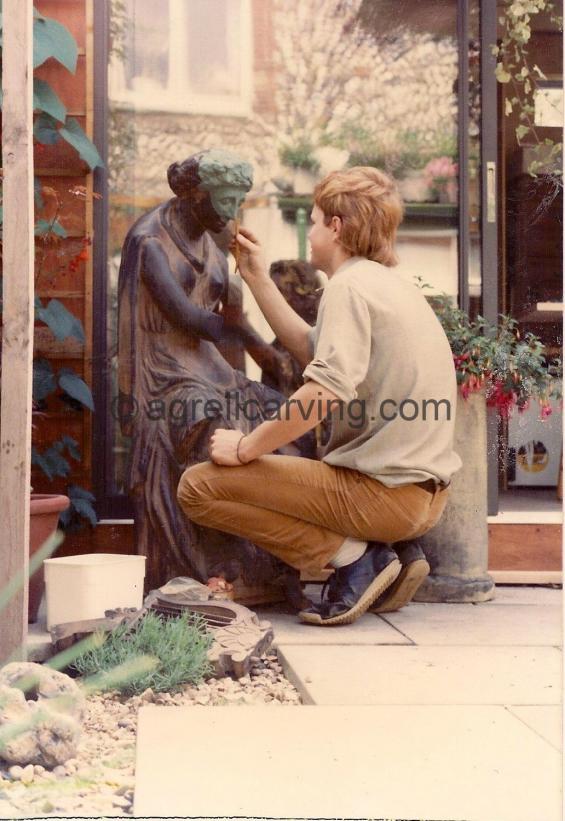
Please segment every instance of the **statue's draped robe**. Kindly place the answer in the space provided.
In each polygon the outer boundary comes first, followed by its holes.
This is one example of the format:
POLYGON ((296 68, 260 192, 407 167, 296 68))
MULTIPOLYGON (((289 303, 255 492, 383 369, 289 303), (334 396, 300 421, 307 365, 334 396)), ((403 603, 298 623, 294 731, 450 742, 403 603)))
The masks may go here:
POLYGON ((281 395, 250 379, 229 365, 212 342, 178 329, 168 320, 143 280, 144 266, 157 255, 165 255, 170 272, 197 308, 214 312, 227 297, 227 261, 210 236, 204 233, 200 259, 196 255, 196 245, 178 232, 170 219, 172 199, 140 218, 130 230, 124 243, 119 279, 118 367, 122 431, 132 437, 127 484, 135 506, 137 550, 147 556, 147 576, 150 586, 159 586, 175 575, 191 575, 205 582, 212 575, 223 575, 230 580, 240 575, 248 585, 271 579, 282 571, 282 565, 273 557, 245 541, 190 524, 176 502, 176 489, 182 472, 188 466, 208 459, 207 445, 211 431, 217 427, 234 428, 247 432, 262 421, 246 419, 243 412, 234 420, 236 394, 240 402, 252 399, 255 407, 263 408, 267 400, 281 401, 281 395))

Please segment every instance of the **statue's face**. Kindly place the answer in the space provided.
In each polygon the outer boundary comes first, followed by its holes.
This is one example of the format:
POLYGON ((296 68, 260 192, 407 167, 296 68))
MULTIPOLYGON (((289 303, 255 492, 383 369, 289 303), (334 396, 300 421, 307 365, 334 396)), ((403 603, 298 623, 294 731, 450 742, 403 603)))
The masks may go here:
POLYGON ((212 187, 208 192, 212 207, 215 213, 219 218, 224 226, 231 220, 236 219, 240 207, 246 196, 246 191, 241 188, 226 186, 212 187))

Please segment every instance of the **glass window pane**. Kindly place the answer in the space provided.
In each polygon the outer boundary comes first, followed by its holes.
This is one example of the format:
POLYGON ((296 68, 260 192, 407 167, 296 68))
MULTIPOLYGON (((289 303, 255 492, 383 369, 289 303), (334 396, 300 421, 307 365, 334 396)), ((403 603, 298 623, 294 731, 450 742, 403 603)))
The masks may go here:
POLYGON ((239 49, 241 40, 240 25, 240 0, 187 0, 188 14, 187 26, 188 36, 188 69, 190 89, 200 94, 234 94, 240 89, 241 62, 239 49))
POLYGON ((130 22, 128 28, 126 44, 125 77, 127 89, 146 94, 154 93, 167 88, 169 75, 169 0, 160 0, 158 14, 155 13, 155 3, 151 0, 128 0, 127 14, 130 22))

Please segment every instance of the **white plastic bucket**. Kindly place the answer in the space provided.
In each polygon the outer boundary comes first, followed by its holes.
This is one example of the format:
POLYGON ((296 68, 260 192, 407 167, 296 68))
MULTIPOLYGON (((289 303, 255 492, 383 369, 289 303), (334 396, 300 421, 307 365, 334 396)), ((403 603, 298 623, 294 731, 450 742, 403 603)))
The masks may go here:
POLYGON ((44 560, 47 614, 47 628, 63 623, 104 617, 105 611, 110 609, 132 607, 141 608, 143 600, 143 589, 146 556, 96 553, 44 560))

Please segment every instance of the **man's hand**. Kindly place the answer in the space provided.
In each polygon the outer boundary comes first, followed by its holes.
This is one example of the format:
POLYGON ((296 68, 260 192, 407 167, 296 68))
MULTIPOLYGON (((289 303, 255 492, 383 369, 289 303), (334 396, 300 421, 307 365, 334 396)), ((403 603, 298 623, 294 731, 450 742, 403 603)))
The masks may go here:
POLYGON ((222 429, 217 429, 211 436, 209 444, 209 454, 211 459, 215 464, 227 466, 239 466, 244 463, 243 460, 238 459, 237 452, 238 444, 244 435, 240 430, 222 429))
POLYGON ((230 244, 230 251, 234 253, 237 245, 238 253, 239 271, 244 281, 251 287, 253 283, 261 280, 268 279, 265 260, 262 248, 257 239, 250 231, 240 226, 239 231, 230 244))

